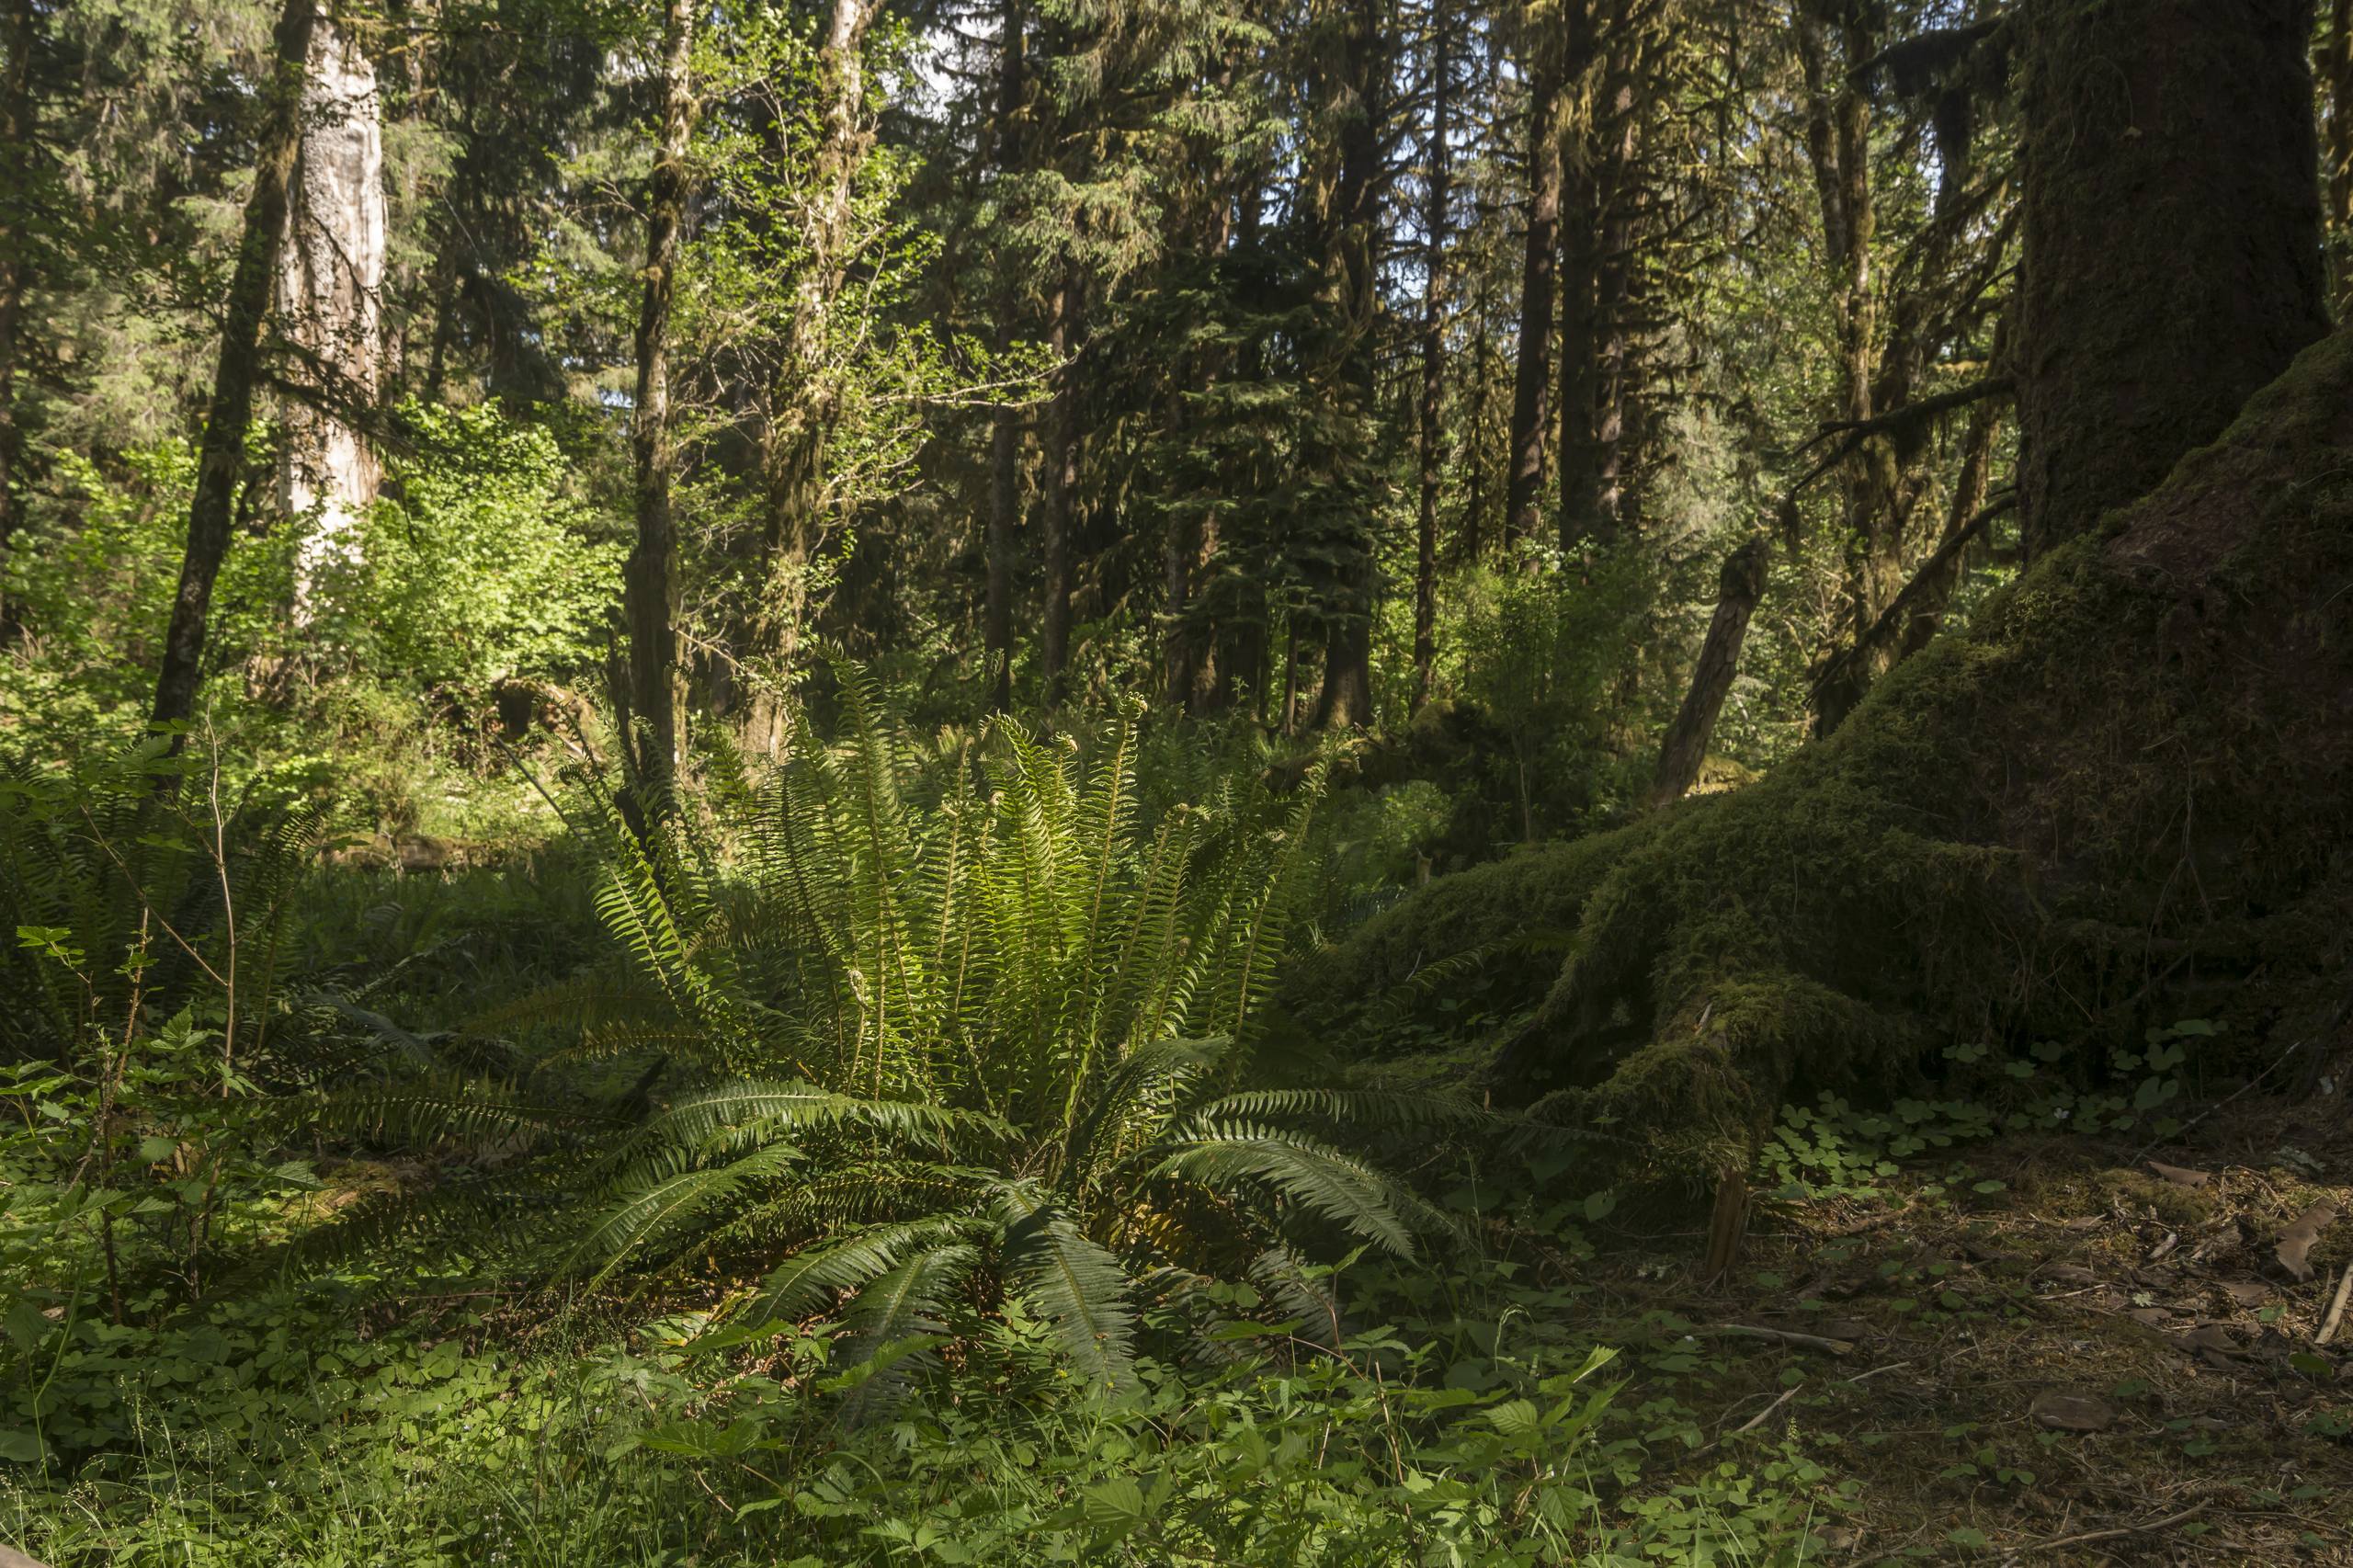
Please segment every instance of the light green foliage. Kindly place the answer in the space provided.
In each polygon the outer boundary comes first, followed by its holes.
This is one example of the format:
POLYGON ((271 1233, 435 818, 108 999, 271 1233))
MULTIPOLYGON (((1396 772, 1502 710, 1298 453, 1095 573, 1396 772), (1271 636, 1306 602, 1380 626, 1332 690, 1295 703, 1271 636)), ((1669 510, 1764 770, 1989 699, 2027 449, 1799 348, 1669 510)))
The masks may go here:
MULTIPOLYGON (((553 1266, 559 1274, 606 1282, 625 1267, 721 1257, 760 1280, 733 1301, 740 1332, 773 1330, 854 1292, 847 1320, 870 1351, 968 1319, 972 1280, 984 1275, 1036 1313, 1090 1386, 1128 1382, 1137 1279, 1155 1270, 1169 1290, 1320 1225, 1409 1256, 1415 1231, 1445 1228, 1410 1190, 1332 1141, 1327 1129, 1355 1123, 1448 1126, 1477 1113, 1443 1098, 1248 1087, 1244 1076, 1306 881, 1315 778, 1283 801, 1227 776, 1199 801, 1139 813, 1132 714, 1108 725, 1088 755, 1007 722, 939 745, 929 766, 864 671, 839 664, 839 739, 796 715, 788 757, 768 778, 745 780, 726 824, 743 862, 729 868, 683 812, 658 812, 650 848, 599 802, 590 830, 606 855, 597 903, 631 964, 582 1012, 578 987, 552 994, 544 1010, 587 1022, 567 1055, 614 1061, 663 1092, 650 1116, 591 1148, 553 1266)), ((365 1087, 330 1099, 330 1119, 414 1142, 472 1142, 546 1135, 557 1122, 496 1084, 365 1087)))
POLYGON ((325 609, 311 636, 357 670, 394 674, 408 692, 436 692, 480 710, 494 682, 513 679, 573 683, 595 666, 619 586, 622 547, 617 523, 584 500, 570 460, 547 427, 516 422, 492 404, 457 410, 414 403, 403 412, 416 446, 389 465, 386 496, 365 518, 349 562, 322 583, 325 609))
MULTIPOLYGON (((581 497, 571 460, 546 427, 517 423, 490 406, 460 411, 411 405, 414 441, 389 462, 386 494, 354 528, 352 555, 322 575, 312 623, 293 624, 293 551, 301 531, 292 524, 238 540, 215 586, 208 660, 219 672, 204 699, 222 741, 224 791, 308 790, 335 803, 363 828, 459 830, 481 813, 511 815, 519 784, 475 805, 474 738, 434 722, 453 712, 477 726, 492 714, 491 687, 510 678, 571 687, 593 676, 618 585, 620 551, 608 519, 581 497)), ((21 757, 97 756, 139 742, 153 699, 153 668, 177 576, 196 454, 186 442, 134 450, 105 468, 69 452, 50 454, 69 486, 67 504, 34 514, 33 533, 7 554, 6 597, 38 633, 0 660, 0 754, 21 757)), ((267 486, 275 437, 257 430, 250 452, 256 484, 267 486)))
MULTIPOLYGON (((60 498, 55 506, 34 511, 27 533, 7 552, 0 589, 42 633, 37 641, 0 661, 0 747, 24 755, 52 756, 66 746, 127 744, 141 737, 153 694, 153 673, 180 565, 188 501, 195 482, 196 454, 192 444, 176 439, 132 449, 103 466, 74 452, 54 452, 60 498)), ((282 530, 230 553, 216 588, 213 635, 216 657, 223 665, 278 653, 287 645, 281 624, 292 593, 291 537, 282 530)), ((267 439, 257 435, 250 457, 267 462, 267 439)))

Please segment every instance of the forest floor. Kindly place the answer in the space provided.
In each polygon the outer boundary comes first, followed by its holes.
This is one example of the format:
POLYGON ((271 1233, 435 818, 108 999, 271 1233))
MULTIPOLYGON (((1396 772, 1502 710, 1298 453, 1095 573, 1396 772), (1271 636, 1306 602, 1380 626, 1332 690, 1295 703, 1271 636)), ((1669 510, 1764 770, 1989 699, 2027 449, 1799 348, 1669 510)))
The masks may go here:
POLYGON ((1783 1143, 1790 1170, 1817 1178, 1802 1199, 1758 1197, 1734 1265, 1716 1282, 1694 1284, 1705 1233, 1666 1236, 1586 1223, 1595 1254, 1573 1267, 1594 1317, 1579 1328, 1624 1348, 1636 1377, 1620 1402, 1671 1386, 1677 1415, 1705 1435, 1686 1463, 1698 1483, 1718 1463, 1754 1464, 1766 1443, 1802 1448, 1847 1482, 1838 1516, 1814 1521, 1807 1560, 2162 1563, 2353 1562, 2353 1312, 2325 1344, 2321 1327, 2353 1267, 2353 1122, 2339 1082, 2310 1099, 2229 1102, 2154 1151, 2139 1136, 2069 1132, 1992 1136, 1896 1164, 1842 1153, 1820 1124, 1783 1143))

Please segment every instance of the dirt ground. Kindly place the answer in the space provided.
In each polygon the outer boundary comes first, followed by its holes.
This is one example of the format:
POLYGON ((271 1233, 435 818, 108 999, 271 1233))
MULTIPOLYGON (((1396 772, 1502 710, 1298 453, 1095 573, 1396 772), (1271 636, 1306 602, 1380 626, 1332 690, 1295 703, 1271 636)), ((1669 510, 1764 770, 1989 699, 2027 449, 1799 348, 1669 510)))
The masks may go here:
POLYGON ((2295 1099, 2246 1097, 2217 1107, 2167 1144, 2076 1133, 1990 1138, 1910 1161, 1864 1192, 1801 1200, 1756 1195, 1733 1264, 1711 1284, 1694 1285, 1707 1235, 1646 1236, 1594 1226, 1599 1255, 1577 1267, 1639 1361, 1705 1345, 1705 1375, 1678 1388, 1710 1437, 1692 1465, 1756 1460, 1791 1437, 1858 1485, 1847 1511, 1815 1528, 1829 1562, 1930 1561, 2056 1563, 2353 1562, 2353 1311, 2325 1339, 2323 1326, 2353 1270, 2353 1094, 2325 1075, 2295 1099))

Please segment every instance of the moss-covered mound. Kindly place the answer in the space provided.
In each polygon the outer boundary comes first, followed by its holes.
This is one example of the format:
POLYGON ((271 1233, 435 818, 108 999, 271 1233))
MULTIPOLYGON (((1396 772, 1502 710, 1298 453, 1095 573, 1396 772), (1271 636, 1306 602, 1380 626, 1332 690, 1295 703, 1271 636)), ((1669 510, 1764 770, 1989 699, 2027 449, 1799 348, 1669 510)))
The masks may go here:
POLYGON ((2305 352, 2213 445, 2189 455, 2154 493, 2047 557, 1974 620, 1897 669, 1837 733, 1747 790, 1687 803, 1635 828, 1444 880, 1383 915, 1306 979, 1312 999, 1336 1009, 1472 948, 1506 946, 1514 923, 1569 926, 1566 957, 1531 1025, 1497 1060, 1497 1084, 1563 1119, 1648 1132, 1654 1176, 1706 1178, 1753 1141, 1790 1095, 1907 1074, 1929 1048, 1961 1040, 2107 1041, 2190 1013, 2230 1017, 2243 1040, 2316 1028, 2344 989, 2353 922, 2353 334, 2340 333, 2305 352))

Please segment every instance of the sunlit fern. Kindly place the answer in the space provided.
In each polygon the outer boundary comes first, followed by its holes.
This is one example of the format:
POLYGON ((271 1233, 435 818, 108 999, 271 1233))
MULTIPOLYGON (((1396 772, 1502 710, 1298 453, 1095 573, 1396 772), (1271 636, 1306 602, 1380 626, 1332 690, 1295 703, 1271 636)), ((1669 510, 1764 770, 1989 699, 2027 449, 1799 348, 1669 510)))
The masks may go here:
MULTIPOLYGON (((603 857, 597 903, 634 983, 604 976, 505 1015, 576 1025, 553 1058, 648 1062, 654 1100, 628 1132, 607 1138, 580 1180, 592 1199, 551 1260, 556 1274, 602 1285, 686 1259, 725 1258, 743 1282, 728 1306, 737 1334, 834 1307, 870 1348, 930 1332, 955 1303, 1017 1296, 1091 1386, 1121 1384, 1133 1353, 1139 1277, 1172 1268, 1194 1275, 1242 1266, 1271 1245, 1323 1234, 1405 1256, 1443 1221, 1404 1186, 1342 1147, 1333 1133, 1347 1124, 1440 1125, 1478 1115, 1450 1101, 1245 1087, 1248 1060, 1304 888, 1320 769, 1285 798, 1231 776, 1147 822, 1137 807, 1137 714, 1123 711, 1087 749, 1004 719, 923 755, 868 674, 837 665, 839 722, 830 741, 798 714, 781 764, 724 794, 737 803, 714 831, 691 812, 658 813, 642 837, 609 805, 589 801, 576 817, 603 857)), ((474 1138, 525 1130, 512 1096, 483 1088, 494 1108, 481 1126, 462 1127, 444 1106, 445 1086, 416 1115, 474 1138)), ((382 1092, 349 1098, 342 1120, 389 1127, 396 1113, 382 1092)))

